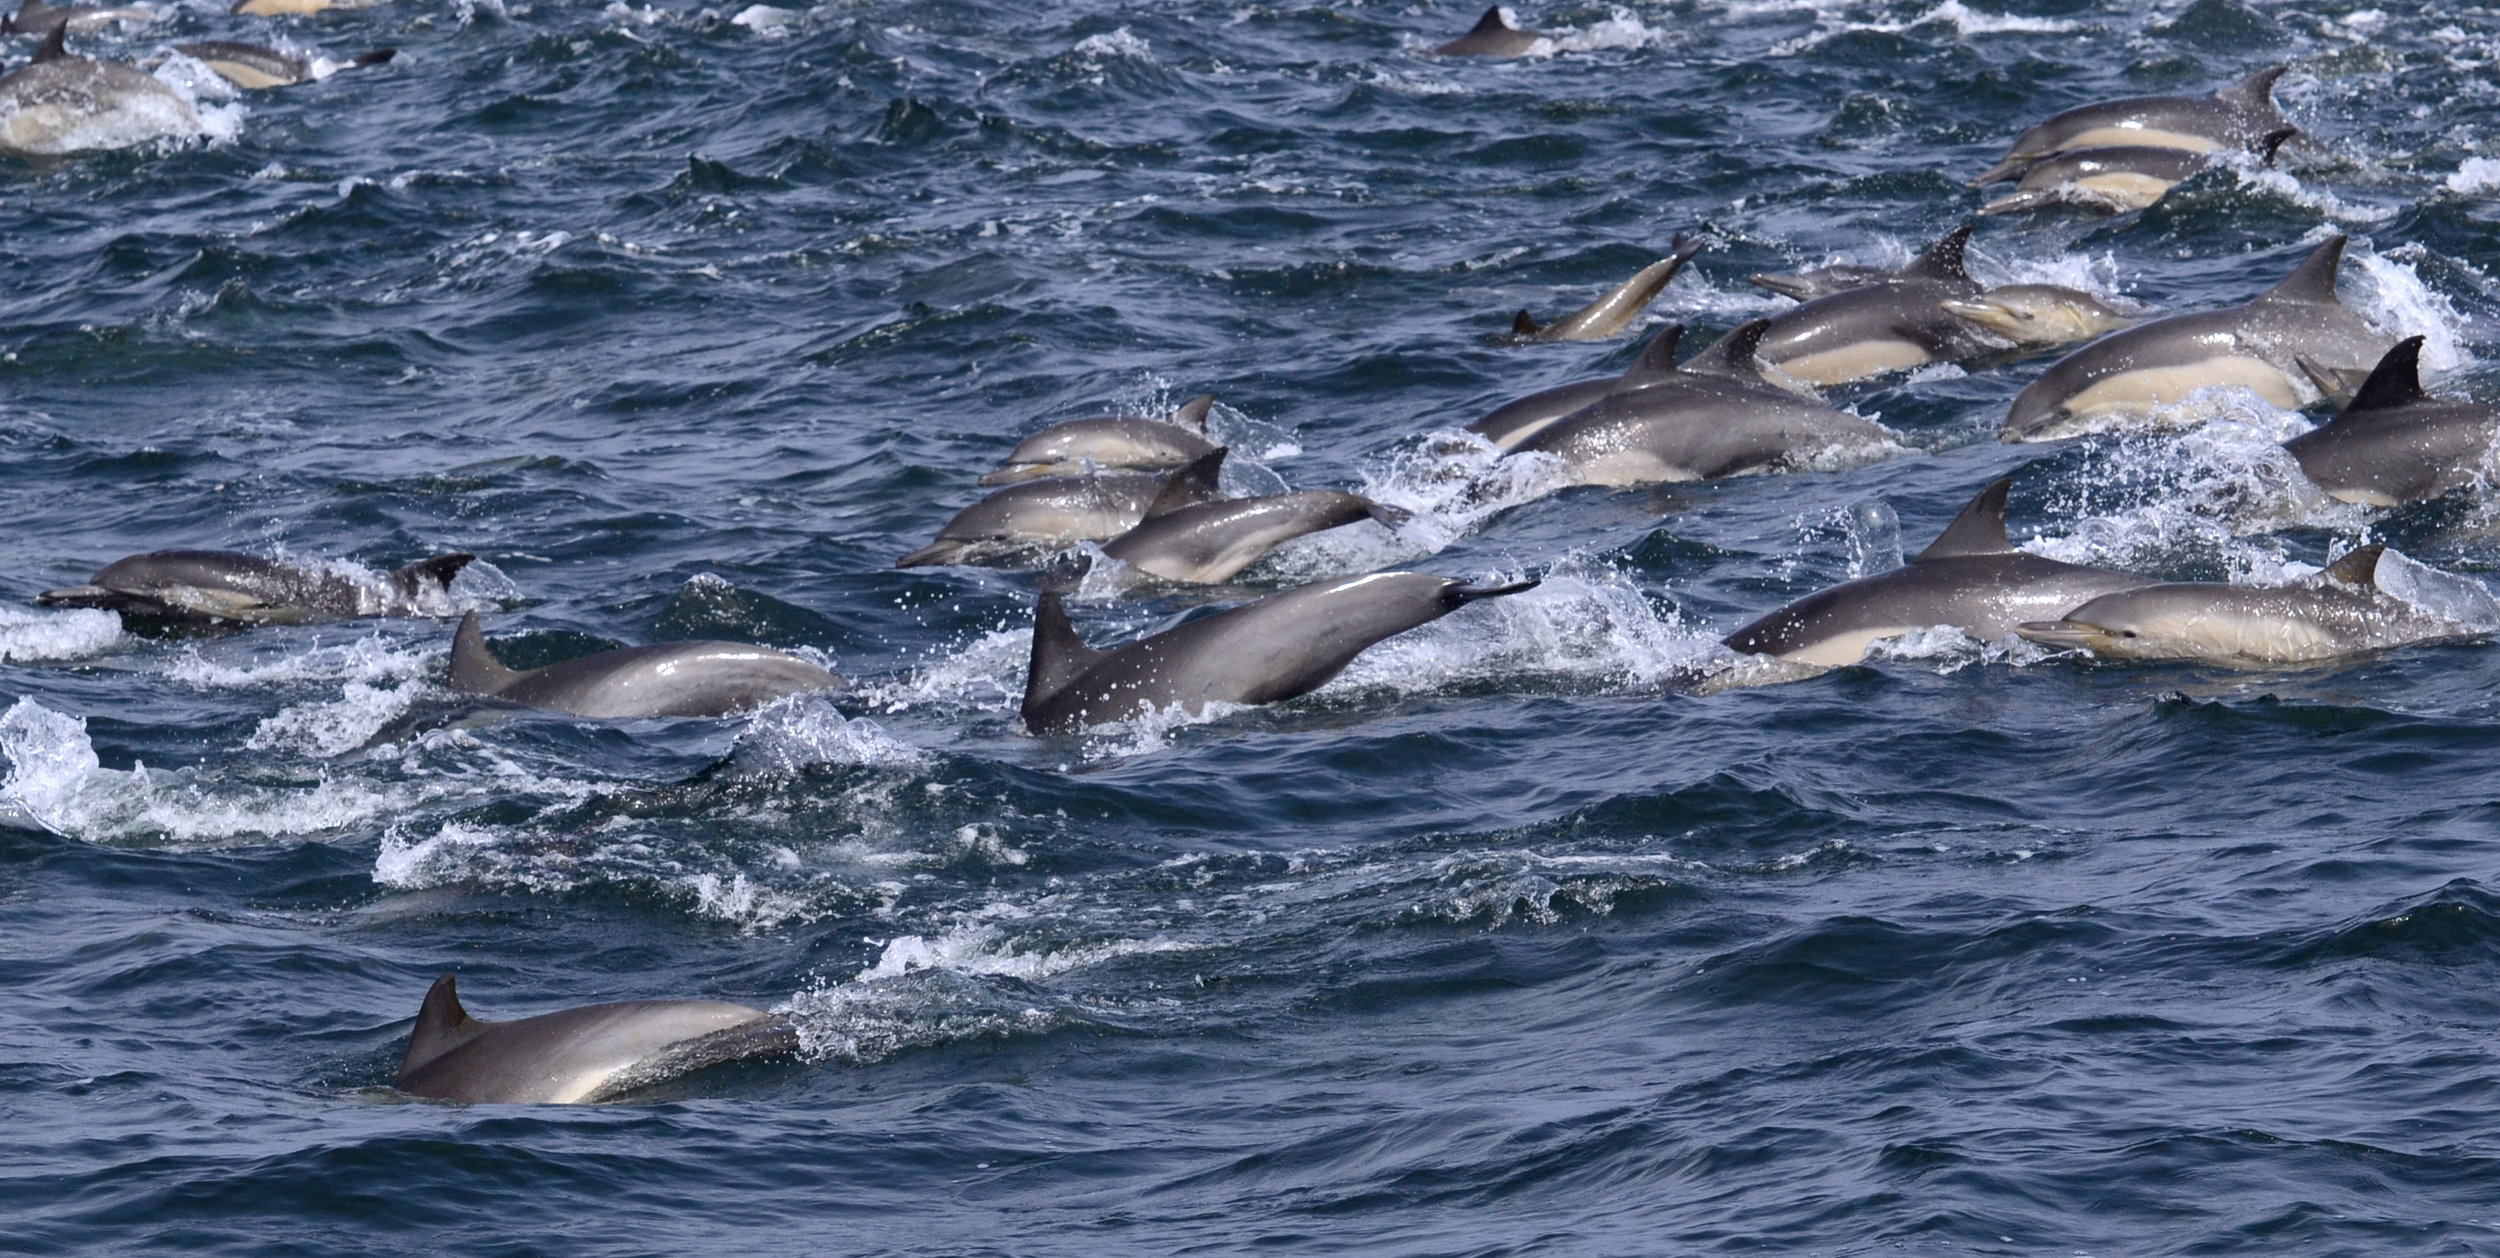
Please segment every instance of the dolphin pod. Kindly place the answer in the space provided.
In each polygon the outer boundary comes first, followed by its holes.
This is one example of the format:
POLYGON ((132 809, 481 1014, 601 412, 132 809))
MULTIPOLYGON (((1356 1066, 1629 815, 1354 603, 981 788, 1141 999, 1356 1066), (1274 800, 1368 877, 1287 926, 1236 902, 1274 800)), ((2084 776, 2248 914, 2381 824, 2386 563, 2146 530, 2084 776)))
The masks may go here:
POLYGON ((784 1018, 734 1003, 690 1000, 641 1000, 592 1005, 500 1023, 471 1017, 460 1002, 454 975, 444 974, 431 986, 420 1008, 393 1086, 418 1097, 468 1103, 548 1104, 599 1102, 673 1077, 733 1061, 795 1054, 799 1046, 796 1029, 784 1018))
POLYGON ((98 571, 86 585, 42 592, 35 600, 40 606, 104 608, 138 619, 243 624, 287 624, 362 617, 448 615, 448 585, 476 556, 463 553, 437 556, 399 569, 378 584, 235 552, 200 550, 165 550, 123 558, 98 571))
POLYGON ((710 641, 679 642, 608 650, 530 670, 512 670, 497 659, 485 642, 477 612, 466 613, 455 633, 448 681, 452 691, 594 719, 707 718, 746 712, 785 696, 841 688, 842 680, 821 667, 786 652, 751 644, 710 641))

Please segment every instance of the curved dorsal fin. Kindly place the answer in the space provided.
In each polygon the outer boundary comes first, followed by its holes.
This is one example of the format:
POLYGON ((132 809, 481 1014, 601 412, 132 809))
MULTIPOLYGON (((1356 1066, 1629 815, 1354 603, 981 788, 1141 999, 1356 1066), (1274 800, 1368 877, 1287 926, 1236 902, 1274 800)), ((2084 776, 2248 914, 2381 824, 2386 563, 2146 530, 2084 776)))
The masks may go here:
POLYGON ((1497 5, 1488 9, 1475 25, 1467 33, 1473 35, 1506 32, 1514 30, 1503 18, 1501 7, 1497 5))
POLYGON ((2259 140, 2256 149, 2262 164, 2272 165, 2281 146, 2301 133, 2297 127, 2285 126, 2269 132, 2259 140))
POLYGON ((1037 709, 1077 679, 1107 653, 1088 646, 1076 632, 1065 611, 1062 596, 1054 590, 1041 593, 1036 610, 1027 686, 1020 711, 1031 728, 1037 709))
POLYGON ((1217 482, 1229 447, 1219 447, 1171 473, 1157 497, 1149 505, 1141 519, 1152 519, 1191 506, 1220 499, 1222 495, 1217 482))
POLYGON ((2336 281, 2347 242, 2346 235, 2337 234, 2326 241, 2296 268, 2289 276, 2262 295, 2259 299, 2314 304, 2333 304, 2337 302, 2336 281))
POLYGON ((2338 582, 2368 589, 2376 589, 2376 572, 2385 550, 2385 545, 2375 543, 2356 548, 2325 568, 2323 575, 2338 582))
POLYGON ((1678 323, 1668 325, 1649 341, 1620 379, 1619 388, 1635 388, 1671 377, 1676 372, 1676 353, 1685 325, 1678 323))
POLYGON ((2213 93, 2216 99, 2251 107, 2264 108, 2271 106, 2272 91, 2276 82, 2288 71, 2288 66, 2276 65, 2260 70, 2238 83, 2213 93))
POLYGON ((451 654, 449 684, 453 690, 464 693, 494 695, 509 687, 524 674, 506 667, 492 654, 483 637, 478 612, 470 611, 464 617, 457 628, 451 654))
POLYGON ((1748 322, 1730 331, 1683 365, 1682 369, 1691 373, 1729 377, 1747 381, 1766 381, 1758 356, 1758 348, 1771 323, 1767 317, 1748 322))
POLYGON ((477 556, 469 553, 449 553, 414 562, 394 572, 390 578, 394 588, 407 595, 414 596, 424 592, 430 585, 436 588, 447 587, 477 556))
POLYGON ((472 1040, 493 1025, 469 1016, 458 999, 454 974, 446 973, 436 980, 422 1003, 397 1078, 403 1084, 415 1071, 472 1040))
POLYGON ((1966 222, 1935 242, 1917 259, 1895 273, 1902 278, 1930 278, 1957 284, 1976 285, 1965 269, 1966 247, 1974 229, 1972 224, 1966 222))
POLYGON ((1181 404, 1166 418, 1167 422, 1204 435, 1208 419, 1216 396, 1208 393, 1198 395, 1181 404))
POLYGON ((1527 337, 1536 335, 1541 329, 1528 310, 1522 309, 1515 314, 1510 333, 1515 336, 1527 337))
POLYGON ((2007 536, 2005 518, 2010 477, 2002 477, 1988 484, 1928 547, 1919 553, 1912 562, 1957 556, 2003 554, 2015 550, 2007 536))
POLYGON ((34 56, 30 64, 40 64, 69 57, 64 44, 69 23, 65 21, 53 27, 34 56))
POLYGON ((2419 380, 2419 357, 2425 337, 2417 335, 2400 341, 2384 355, 2338 418, 2401 408, 2424 400, 2428 397, 2419 380))

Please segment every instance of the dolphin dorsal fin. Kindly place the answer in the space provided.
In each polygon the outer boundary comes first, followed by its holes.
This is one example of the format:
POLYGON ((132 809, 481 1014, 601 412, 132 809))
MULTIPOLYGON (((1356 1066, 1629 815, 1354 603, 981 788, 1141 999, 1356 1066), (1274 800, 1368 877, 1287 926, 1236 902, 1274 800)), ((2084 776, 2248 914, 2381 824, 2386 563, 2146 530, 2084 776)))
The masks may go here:
POLYGON ((1620 379, 1618 389, 1636 388, 1671 377, 1677 370, 1676 356, 1680 339, 1686 329, 1682 323, 1668 325, 1652 337, 1620 379))
POLYGON ((2376 543, 2356 548, 2324 569, 2323 575, 2338 582, 2367 589, 2376 589, 2376 572, 2385 550, 2385 545, 2376 543))
POLYGON ((2347 236, 2338 234, 2327 240, 2282 281, 2262 295, 2259 299, 2310 304, 2337 304, 2336 281, 2347 242, 2347 236))
POLYGON ((1511 335, 1524 337, 1536 335, 1542 329, 1527 309, 1521 309, 1515 314, 1511 329, 1511 335))
POLYGON ((2382 357, 2338 419, 2401 408, 2423 401, 2428 397, 2419 380, 2419 357, 2425 337, 2417 335, 2401 340, 2382 357))
POLYGON ((31 64, 40 64, 69 57, 64 44, 69 23, 63 22, 54 26, 33 57, 31 64))
POLYGON ((1729 377, 1747 381, 1765 381, 1757 350, 1772 322, 1763 317, 1744 324, 1724 335, 1684 365, 1682 370, 1693 373, 1729 377))
POLYGON ((485 641, 477 612, 471 611, 464 616, 457 629, 451 655, 449 681, 452 690, 464 693, 493 695, 505 690, 524 674, 505 667, 492 653, 485 641))
POLYGON ((2300 134, 2297 127, 2285 126, 2269 132, 2260 139, 2255 150, 2260 158, 2261 164, 2272 165, 2282 145, 2300 134))
POLYGON ((1917 259, 1895 273, 1902 278, 1929 278, 1961 285, 1976 285, 1966 271, 1965 260, 1966 246, 1973 232, 1973 224, 1965 223, 1936 241, 1917 259))
POLYGON ((1196 396, 1183 403, 1168 416, 1167 422, 1205 436, 1207 421, 1216 397, 1208 393, 1196 396))
POLYGON ((2271 106, 2273 88, 2278 80, 2288 71, 2288 66, 2278 65, 2262 69, 2236 84, 2217 91, 2214 95, 2216 99, 2255 108, 2267 108, 2271 106))
POLYGON ((1036 610, 1026 692, 1022 704, 1022 712, 1030 728, 1036 710, 1066 688, 1108 653, 1088 646, 1077 633, 1067 615, 1061 594, 1053 590, 1041 593, 1036 610))
POLYGON ((1506 32, 1514 30, 1504 19, 1500 5, 1488 9, 1467 34, 1473 35, 1506 32))
POLYGON ((1219 474, 1229 447, 1219 447, 1174 471, 1156 498, 1150 503, 1141 519, 1150 520, 1184 508, 1220 499, 1222 495, 1218 483, 1219 474))
POLYGON ((413 596, 429 587, 446 588, 477 556, 467 553, 452 553, 431 557, 408 565, 391 574, 391 583, 401 592, 413 596))
POLYGON ((2011 553, 2014 549, 2006 533, 2005 516, 2011 477, 1997 479, 1984 488, 1930 545, 1915 557, 1914 562, 1950 557, 2011 553))
POLYGON ((421 1005, 398 1076, 401 1081, 431 1062, 471 1041, 492 1025, 469 1016, 458 999, 454 974, 446 973, 436 980, 421 1005))

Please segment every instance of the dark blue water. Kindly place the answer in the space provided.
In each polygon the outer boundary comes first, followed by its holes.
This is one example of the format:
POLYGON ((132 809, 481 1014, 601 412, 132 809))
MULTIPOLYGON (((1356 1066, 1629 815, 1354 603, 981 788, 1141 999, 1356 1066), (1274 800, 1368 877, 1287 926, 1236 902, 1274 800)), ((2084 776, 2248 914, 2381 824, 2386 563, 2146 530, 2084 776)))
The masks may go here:
POLYGON ((855 3, 760 16, 584 3, 452 8, 406 1, 268 24, 202 6, 85 49, 135 58, 180 38, 275 35, 334 56, 395 44, 398 64, 208 106, 220 135, 0 171, 0 703, 0 1252, 1606 1253, 2401 1254, 2500 1253, 2500 660, 2479 640, 2282 674, 2103 664, 1926 637, 1789 685, 1730 664, 1715 639, 1773 606, 1921 547, 1986 479, 2012 474, 2015 533, 2041 551, 2184 577, 2277 580, 2365 534, 2470 584, 2421 586, 2462 608, 2500 566, 2500 518, 2470 496, 2385 514, 2328 503, 2273 448, 2311 420, 2224 395, 2196 433, 2013 448, 1993 439, 2006 402, 2043 362, 1922 372, 1835 395, 1901 433, 1910 455, 1852 470, 1556 496, 1450 431, 1525 390, 1623 368, 1636 343, 1496 348, 1514 309, 1562 314, 1694 233, 1713 243, 1652 312, 1715 332, 1778 307, 1747 272, 1906 258, 1977 204, 1962 186, 2030 119, 2114 94, 2206 90, 2279 60, 2285 111, 2318 140, 2275 171, 2216 170, 2142 214, 1989 220, 1973 254, 1983 280, 2059 280, 2161 310, 2243 301, 2334 231, 2355 236, 2345 294, 2388 330, 2427 333, 2440 390, 2494 396, 2500 20, 2479 9, 2231 3, 1649 3, 1524 9, 1562 48, 1521 62, 1447 63, 1417 54, 1474 21, 1468 5, 855 3), (1096 642, 1282 584, 1386 565, 1545 584, 1385 644, 1321 693, 1275 708, 1037 742, 1017 725, 1032 576, 889 566, 977 493, 972 481, 1038 422, 1216 392, 1236 486, 1361 487, 1420 516, 1300 542, 1222 591, 1137 597, 1096 582, 1075 609, 1096 642), (126 552, 213 545, 384 570, 442 549, 485 556, 456 588, 516 665, 659 638, 742 637, 818 653, 858 691, 721 723, 445 722, 445 622, 392 620, 161 640, 25 602, 126 552), (807 1055, 680 1078, 619 1106, 526 1108, 408 1103, 387 1090, 426 984, 446 970, 490 1019, 603 999, 705 995, 789 1010, 807 1055))

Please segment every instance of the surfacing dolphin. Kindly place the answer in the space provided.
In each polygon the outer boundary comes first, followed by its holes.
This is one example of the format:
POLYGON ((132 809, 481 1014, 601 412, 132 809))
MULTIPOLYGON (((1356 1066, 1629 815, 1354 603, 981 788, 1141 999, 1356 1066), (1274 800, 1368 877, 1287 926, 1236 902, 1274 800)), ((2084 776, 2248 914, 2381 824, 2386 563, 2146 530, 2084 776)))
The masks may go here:
POLYGON ((1936 242, 1916 261, 1879 283, 1857 287, 1807 301, 1773 316, 1760 348, 1761 358, 1789 376, 1819 386, 1842 384, 1934 362, 1968 358, 2009 348, 2008 343, 1975 324, 1945 311, 1942 302, 1980 298, 1983 288, 1965 270, 1964 253, 1972 229, 1966 223, 1936 242))
POLYGON ((1370 519, 1392 529, 1412 518, 1408 512, 1356 494, 1318 490, 1201 503, 1146 517, 1135 528, 1103 545, 1104 554, 1149 575, 1176 582, 1210 584, 1225 581, 1288 540, 1370 519))
POLYGON ((341 69, 385 64, 396 57, 396 49, 384 48, 363 53, 342 64, 322 58, 310 58, 259 45, 227 41, 202 41, 175 45, 175 51, 199 61, 239 89, 256 90, 295 85, 327 78, 341 69))
POLYGON ((1042 477, 1080 474, 1095 469, 1164 469, 1188 464, 1216 450, 1205 429, 1215 397, 1204 393, 1184 403, 1162 419, 1114 414, 1054 423, 1024 438, 1010 453, 1003 467, 982 476, 978 483, 987 487, 1042 477))
POLYGON ((1499 5, 1489 8, 1468 33, 1431 49, 1434 55, 1455 56, 1517 57, 1533 51, 1539 43, 1549 38, 1544 32, 1511 27, 1499 5))
POLYGON ((609 1099, 684 1074, 732 1061, 795 1054, 798 1035, 787 1019, 741 1004, 696 1000, 640 1000, 593 1005, 500 1023, 470 1017, 459 1000, 454 976, 446 973, 433 984, 422 1004, 393 1086, 409 1095, 467 1103, 588 1103, 609 1099))
POLYGON ((152 9, 132 6, 49 5, 42 0, 24 0, 14 14, 0 16, 0 33, 46 36, 55 30, 65 28, 78 34, 87 34, 117 22, 139 23, 159 21, 163 15, 152 9))
POLYGON ((897 560, 897 567, 981 563, 1022 556, 1083 541, 1104 541, 1129 531, 1149 515, 1222 498, 1217 479, 1226 451, 1220 447, 1173 472, 1106 472, 1023 481, 997 490, 951 517, 933 542, 897 560))
POLYGON ((2281 587, 2249 587, 2199 582, 2154 584, 2093 599, 2050 621, 2022 624, 2017 631, 2025 638, 2046 646, 2083 649, 2099 656, 2134 659, 2184 659, 2248 668, 2319 662, 2431 640, 2464 636, 2465 627, 2426 613, 2379 589, 2376 575, 2385 547, 2373 544, 2356 549, 2309 580, 2281 587))
POLYGON ((475 611, 464 616, 455 634, 448 681, 452 691, 594 719, 709 718, 747 712, 785 696, 840 688, 842 680, 821 667, 786 652, 754 644, 713 641, 691 641, 612 649, 526 671, 507 669, 487 646, 475 611))
POLYGON ((2136 425, 2203 388, 2244 385, 2275 407, 2296 408, 2322 393, 2313 377, 2364 376, 2393 343, 2340 303, 2335 286, 2347 239, 2339 234, 2323 244, 2278 285, 2248 303, 2221 310, 2173 315, 2114 332, 2060 359, 2012 401, 2000 437, 2007 442, 2042 442, 2136 425))
POLYGON ((98 570, 86 585, 42 592, 34 600, 41 606, 103 608, 144 620, 247 624, 290 624, 321 620, 384 616, 444 616, 453 611, 446 587, 476 556, 464 553, 439 555, 404 567, 377 582, 362 581, 337 572, 305 568, 237 552, 206 550, 164 550, 127 557, 98 570))
POLYGON ((1991 288, 1977 298, 1948 300, 1940 303, 1946 312, 1972 322, 2024 349, 2083 342, 2138 321, 2139 317, 2112 308, 2091 293, 2058 285, 2022 284, 1991 288))
POLYGON ((1791 273, 1755 273, 1749 276, 1749 282, 1767 290, 1803 302, 1855 288, 1881 283, 1895 276, 1899 269, 1851 264, 1838 264, 1791 273))
POLYGON ((1022 714, 1030 732, 1062 733, 1176 707, 1196 716, 1210 703, 1261 704, 1282 701, 1313 691, 1340 673, 1358 654, 1377 642, 1440 618, 1472 602, 1533 589, 1537 580, 1482 586, 1414 572, 1383 572, 1305 585, 1192 620, 1124 646, 1103 651, 1086 645, 1070 623, 1058 593, 1043 593, 1037 608, 1032 654, 1022 714))
POLYGON ((2286 125, 2272 98, 2272 88, 2288 67, 2276 66, 2263 69, 2234 85, 2203 97, 2161 95, 2127 98, 2077 107, 2057 114, 2024 132, 2001 161, 1967 185, 1974 188, 2017 177, 2036 161, 2076 149, 2120 145, 2153 145, 2201 153, 2224 147, 2254 148, 2262 138, 2286 125))
POLYGON ((1568 484, 1614 487, 1701 480, 1788 469, 1841 458, 1864 460, 1899 452, 1895 435, 1879 425, 1788 391, 1763 374, 1756 351, 1771 321, 1757 320, 1733 330, 1687 364, 1672 364, 1681 324, 1665 329, 1650 343, 1625 386, 1521 441, 1509 454, 1544 453, 1560 458, 1568 484))
POLYGON ((2431 397, 2419 379, 2419 357, 2425 338, 2413 335, 2397 343, 2378 364, 2353 399, 2334 420, 2284 443, 2309 479, 2336 499, 2371 506, 2390 506, 2429 499, 2483 479, 2492 468, 2495 440, 2500 438, 2500 410, 2477 402, 2431 397))
POLYGON ((30 63, 0 78, 0 150, 25 155, 54 155, 80 151, 128 147, 159 137, 199 135, 206 129, 189 104, 166 84, 130 65, 70 55, 63 44, 68 24, 55 25, 30 63))
MULTIPOLYGON (((2015 192, 1985 203, 1977 213, 1995 215, 2032 210, 2064 202, 2118 212, 2129 212, 2148 208, 2180 183, 2222 164, 2227 150, 2218 149, 2200 153, 2172 147, 2135 144, 2074 149, 2038 161, 2022 171, 2015 192)), ((2280 145, 2299 132, 2286 126, 2261 138, 2254 150, 2262 164, 2271 164, 2280 145)))
POLYGON ((2050 615, 2101 595, 2152 584, 2151 578, 2061 562, 2015 549, 2006 533, 2005 514, 2010 478, 2001 478, 1986 486, 1930 546, 1900 568, 1827 588, 1765 615, 1724 639, 1733 650, 1812 665, 1841 666, 1857 663, 1876 641, 1943 625, 1985 642, 2005 638, 2027 621, 2050 615))
POLYGON ((1517 312, 1509 335, 1496 339, 1511 344, 1602 340, 1618 336, 1635 320, 1703 246, 1680 235, 1673 240, 1670 256, 1652 263, 1587 306, 1552 323, 1539 325, 1526 309, 1517 312))

